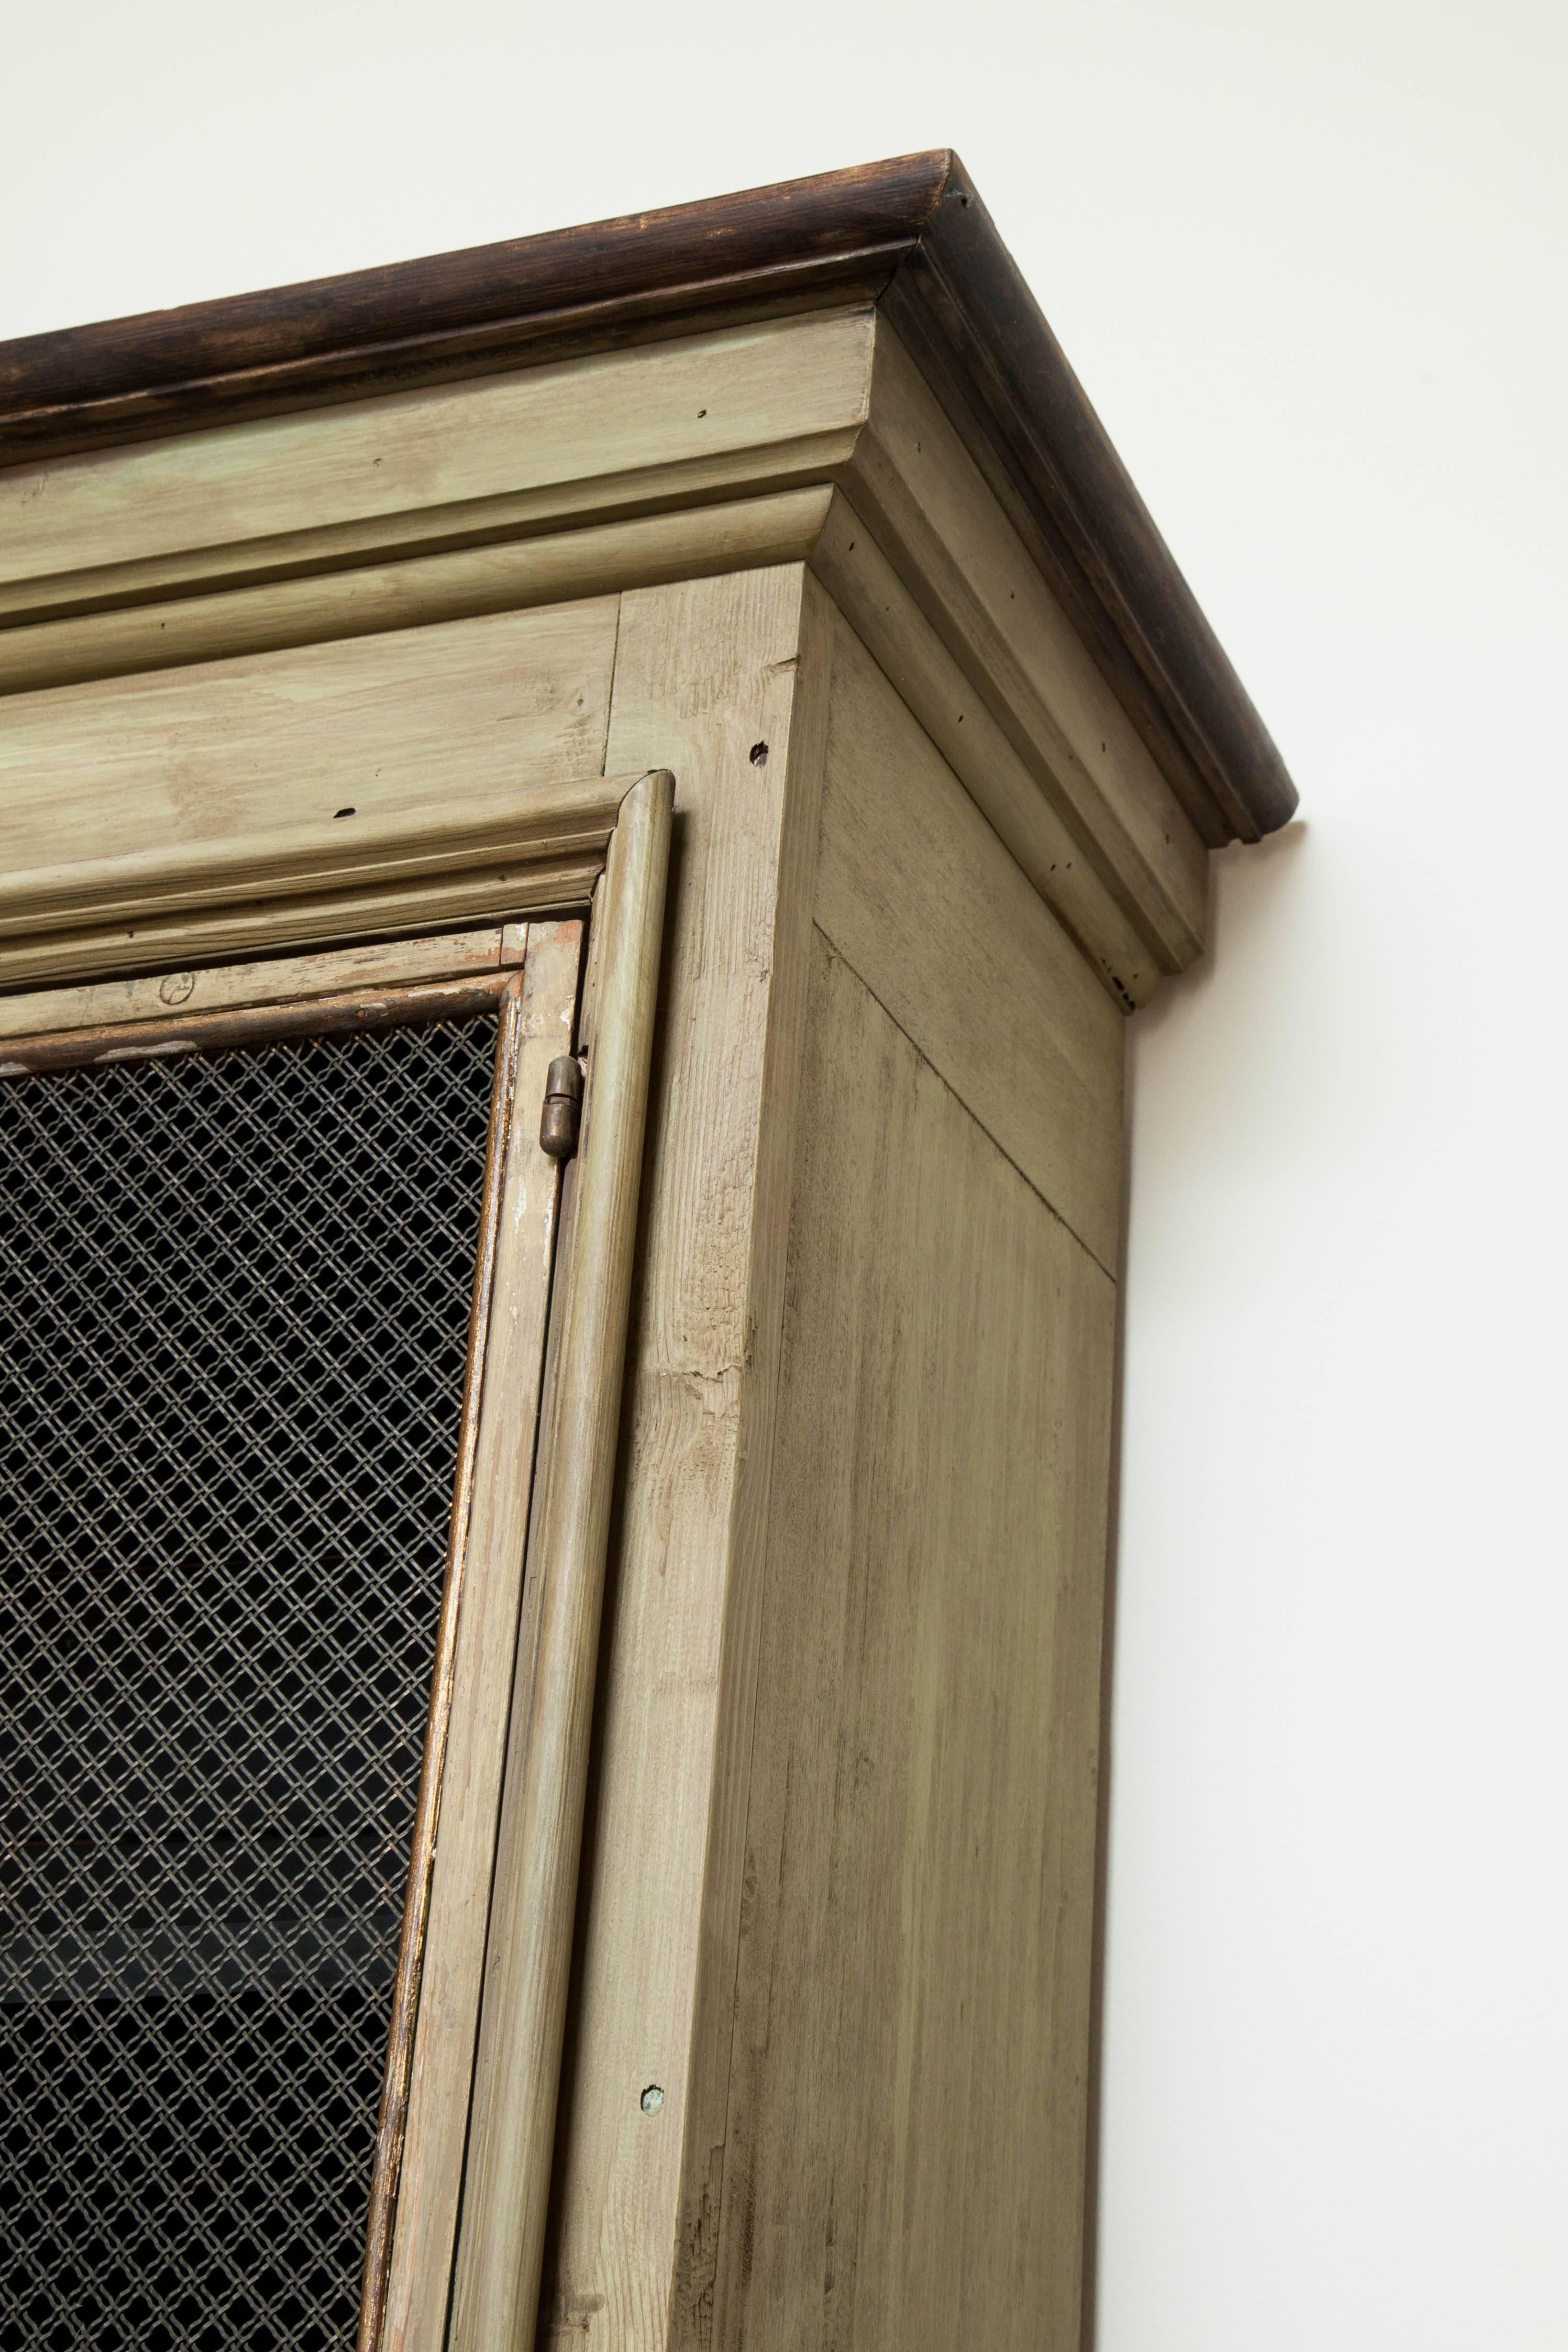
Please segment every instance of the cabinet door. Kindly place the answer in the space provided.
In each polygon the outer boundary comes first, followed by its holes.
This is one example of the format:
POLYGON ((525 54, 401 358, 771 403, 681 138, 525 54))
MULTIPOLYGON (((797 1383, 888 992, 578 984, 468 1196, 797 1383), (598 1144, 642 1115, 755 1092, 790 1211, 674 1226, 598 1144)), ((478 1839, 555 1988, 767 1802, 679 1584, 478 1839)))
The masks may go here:
MULTIPOLYGON (((586 1741, 512 1692, 520 1621, 560 1684, 559 1628, 595 1643, 668 833, 668 779, 652 826, 613 859, 582 1180, 540 1138, 549 1066, 575 1045, 582 923, 558 922, 75 991, 68 1026, 43 1031, 23 999, 1 1008, 0 1402, 8 1440, 0 1497, 0 1639, 6 1690, 0 1787, 7 1896, 0 1933, 0 2049, 7 2117, 0 2189, 9 2216, 0 2301, 17 2342, 319 2347, 445 2337, 508 1740, 550 1750, 554 1880, 574 1879, 586 1741), (574 1183, 582 1202, 554 1321, 592 1425, 563 1398, 538 1442, 558 1227, 574 1183)), ((524 2031, 560 2063, 555 2026, 524 1996, 524 2031)), ((537 1874, 541 1806, 509 1848, 537 1874)), ((569 1887, 539 1923, 569 1939, 569 1887)))
MULTIPOLYGON (((5 2308, 29 2341, 342 2345, 355 2325, 373 2170, 382 2197, 405 2103, 407 2035, 430 1906, 432 1827, 443 1781, 469 1844, 493 1837, 505 1676, 490 1691, 472 1631, 515 1629, 531 1449, 500 1439, 497 1413, 531 1430, 543 1349, 559 1171, 537 1149, 544 1058, 573 1042, 580 925, 543 926, 518 970, 247 1005, 185 1022, 97 1024, 9 1045, 16 1079, 0 1093, 5 1473, 0 1507, 7 1730, 1 1767, 8 1870, 0 1962, 6 2084, 5 2308)), ((242 993, 309 989, 323 959, 233 976, 242 993)), ((174 973, 142 988, 175 1006, 195 976, 174 973)))

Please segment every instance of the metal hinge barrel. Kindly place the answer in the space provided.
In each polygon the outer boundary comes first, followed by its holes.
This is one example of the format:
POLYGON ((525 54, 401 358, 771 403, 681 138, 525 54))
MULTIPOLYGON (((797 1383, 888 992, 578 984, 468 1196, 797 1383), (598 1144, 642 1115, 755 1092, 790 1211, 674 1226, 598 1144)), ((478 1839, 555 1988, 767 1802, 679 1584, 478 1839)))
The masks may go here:
POLYGON ((572 1158, 578 1147, 584 1081, 582 1067, 574 1055, 557 1056, 550 1066, 541 1118, 540 1145, 545 1154, 560 1161, 572 1158))

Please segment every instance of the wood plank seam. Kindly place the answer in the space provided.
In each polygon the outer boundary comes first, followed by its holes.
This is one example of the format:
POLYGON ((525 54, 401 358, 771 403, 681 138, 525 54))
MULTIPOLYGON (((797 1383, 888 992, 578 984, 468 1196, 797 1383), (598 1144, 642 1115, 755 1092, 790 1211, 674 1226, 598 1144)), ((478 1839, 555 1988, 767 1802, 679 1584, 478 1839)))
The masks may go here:
POLYGON ((817 919, 813 926, 835 956, 849 971, 919 1056, 922 1065, 932 1072, 947 1092, 1026 1183, 1034 1195, 1093 1262, 1115 1283, 1118 1279, 1115 1268, 1110 1265, 1045 1193, 1038 1185, 931 1060, 853 961, 817 919))
POLYGON ((1075 2219, 1080 2208, 1077 2011, 1083 1908, 1075 1827, 1093 1776, 1073 1675, 1096 1615, 1103 1548, 1103 1485, 1073 1470, 1099 1452, 1115 1284, 1046 1205, 971 1114, 820 933, 819 1118, 807 1125, 792 1247, 794 1320, 784 1397, 788 1429, 767 1586, 780 1681, 770 1688, 772 1762, 759 1750, 748 1814, 748 1867, 754 1875, 744 1999, 733 2015, 736 2058, 714 2340, 947 2347, 967 2341, 970 2307, 993 2307, 976 2339, 1077 2352, 1075 2219), (991 1314, 970 1311, 990 1255, 916 1177, 893 1175, 911 1223, 867 1231, 886 1192, 865 1182, 823 1247, 824 1202, 860 1142, 864 1179, 895 1131, 907 1140, 921 1096, 942 1108, 946 1145, 927 1181, 962 1160, 971 1179, 984 1164, 994 1233, 1008 1221, 1034 1273, 1048 1282, 1055 1326, 1040 1391, 1016 1372, 1035 1360, 1038 1311, 992 1281, 991 1314), (1013 1360, 1014 1435, 1030 1428, 1033 1492, 1047 1462, 1050 1508, 1012 1517, 1005 1486, 987 1485, 989 1417, 982 1415, 973 1458, 942 1386, 918 1273, 940 1240, 972 1364, 1013 1360), (1024 1864, 997 1882, 999 1950, 969 1980, 1002 1990, 1030 2028, 1035 2103, 1016 2099, 995 2034, 981 2077, 965 2074, 968 2032, 932 2038, 921 2019, 963 2025, 963 2000, 928 1972, 943 1952, 962 1970, 974 1944, 972 1915, 942 1906, 942 1864, 957 1861, 974 1887, 998 1864, 1024 1864), (926 1596, 949 1591, 951 1613, 923 1616, 931 1678, 884 1685, 858 1670, 920 1629, 902 1545, 885 1554, 880 1621, 873 1616, 883 1506, 903 1517, 910 1560, 924 1557, 926 1596), (952 1653, 967 1654, 970 1694, 995 1694, 988 1655, 1040 1709, 1009 1707, 1012 1808, 989 1811, 984 1708, 942 1715, 965 1685, 943 1678, 952 1653), (830 1050, 841 1008, 871 1038, 851 991, 906 1063, 875 1090, 830 1050), (991 2104, 1016 2154, 1044 2160, 966 2197, 966 2177, 985 2183, 984 2106, 991 2104), (856 1438, 813 1398, 825 1345, 863 1410, 856 1438), (1020 1683, 1016 1654, 987 1651, 1006 1624, 1026 1631, 1044 1684, 1020 1683), (990 1585, 942 1575, 968 1557, 982 1520, 990 1585), (903 1866, 879 1877, 885 1848, 861 1832, 903 1827, 903 1866), (1007 2247, 1028 2250, 1037 2293, 1011 2294, 1007 2247), (958 2100, 921 2116, 922 2062, 958 2100), (971 1508, 948 1511, 949 1471, 972 1479, 971 1508), (912 1476, 931 1513, 930 1534, 906 1507, 912 1476), (901 1701, 879 1739, 874 1713, 879 1689, 901 1701), (955 1452, 931 1467, 932 1413, 955 1452), (883 1342, 900 1349, 911 1333, 890 1393, 883 1342), (920 1743, 904 1746, 905 1698, 915 1702, 920 1743), (1007 2210, 999 2244, 988 2199, 996 2189, 1007 2210), (879 1960, 898 2027, 888 2036, 879 1960), (921 1456, 899 1452, 921 1429, 921 1456))

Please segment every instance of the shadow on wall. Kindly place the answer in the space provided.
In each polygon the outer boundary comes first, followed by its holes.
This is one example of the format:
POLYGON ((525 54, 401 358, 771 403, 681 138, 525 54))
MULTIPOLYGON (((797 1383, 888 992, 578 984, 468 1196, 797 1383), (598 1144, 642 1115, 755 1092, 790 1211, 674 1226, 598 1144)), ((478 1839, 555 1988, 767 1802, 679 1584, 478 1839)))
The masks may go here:
POLYGON ((1210 856, 1208 876, 1207 939, 1204 953, 1186 971, 1166 981, 1150 1004, 1132 1017, 1132 1036, 1139 1041, 1151 1039, 1212 988, 1222 957, 1228 963, 1247 954, 1253 941, 1265 929, 1279 932, 1284 920, 1280 904, 1295 884, 1310 827, 1299 817, 1257 844, 1233 843, 1210 856))
MULTIPOLYGON (((1086 2211, 1080 2352, 1095 2352, 1098 2331, 1098 2234, 1102 2081, 1109 1816, 1114 1768, 1113 1704, 1121 1476, 1127 1247, 1131 1167, 1130 1118, 1124 1143, 1103 1644, 1089 2095, 1087 2121, 1086 2211)), ((1186 972, 1167 981, 1151 1003, 1131 1017, 1129 1040, 1128 1108, 1132 1111, 1138 1047, 1160 1036, 1169 1023, 1193 1018, 1214 982, 1218 958, 1245 963, 1253 942, 1285 928, 1284 903, 1298 887, 1309 825, 1299 817, 1257 845, 1234 843, 1210 858, 1205 952, 1186 972)))

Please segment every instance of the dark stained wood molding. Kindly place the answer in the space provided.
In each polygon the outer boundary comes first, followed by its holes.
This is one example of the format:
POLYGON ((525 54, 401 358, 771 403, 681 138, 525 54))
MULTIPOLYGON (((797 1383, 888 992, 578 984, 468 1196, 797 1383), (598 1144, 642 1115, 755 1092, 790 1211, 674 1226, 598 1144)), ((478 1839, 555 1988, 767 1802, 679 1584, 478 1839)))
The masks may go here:
POLYGON ((0 344, 0 461, 222 423, 229 418, 563 357, 858 295, 874 299, 920 236, 947 175, 951 158, 939 152, 561 231, 0 344))
POLYGON ((1299 797, 1278 750, 1163 540, 1031 291, 956 156, 950 156, 950 174, 921 238, 897 270, 882 307, 914 354, 1079 629, 1203 837, 1212 847, 1234 838, 1254 840, 1289 821, 1299 797))
POLYGON ((0 343, 0 464, 24 464, 79 450, 509 368, 855 299, 878 301, 913 352, 1206 842, 1257 838, 1289 819, 1298 796, 1273 742, 1193 595, 957 156, 937 151, 694 204, 281 289, 0 343))

